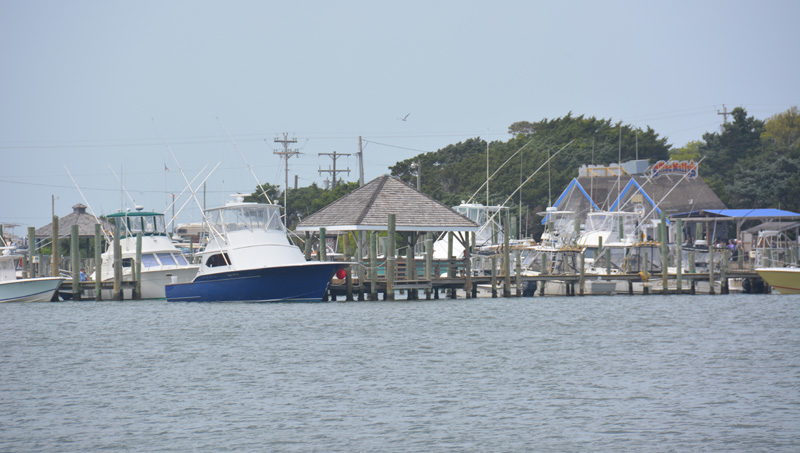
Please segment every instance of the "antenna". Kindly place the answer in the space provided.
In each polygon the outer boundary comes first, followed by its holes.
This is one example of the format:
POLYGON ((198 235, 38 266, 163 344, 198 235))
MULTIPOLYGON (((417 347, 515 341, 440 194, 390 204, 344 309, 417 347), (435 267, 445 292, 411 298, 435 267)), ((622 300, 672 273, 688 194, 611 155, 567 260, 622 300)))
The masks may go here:
POLYGON ((332 169, 324 170, 318 170, 319 173, 332 173, 332 180, 331 189, 335 188, 337 184, 336 177, 337 173, 347 172, 349 175, 350 171, 350 168, 337 170, 336 167, 336 162, 339 157, 352 155, 348 153, 337 153, 335 150, 331 153, 318 153, 319 156, 326 155, 331 157, 333 164, 332 169))

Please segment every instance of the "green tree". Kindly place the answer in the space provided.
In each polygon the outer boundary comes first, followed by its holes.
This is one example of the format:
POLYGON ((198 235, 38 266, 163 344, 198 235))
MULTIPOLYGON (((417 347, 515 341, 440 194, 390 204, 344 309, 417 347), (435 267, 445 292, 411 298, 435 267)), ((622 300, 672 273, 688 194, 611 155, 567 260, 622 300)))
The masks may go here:
POLYGON ((701 156, 701 148, 704 142, 695 140, 689 142, 681 148, 672 149, 669 154, 671 160, 687 161, 692 160, 698 161, 701 156))
POLYGON ((775 115, 769 118, 765 123, 764 130, 761 136, 762 141, 767 145, 780 154, 800 155, 800 114, 797 107, 792 107, 786 111, 775 115))

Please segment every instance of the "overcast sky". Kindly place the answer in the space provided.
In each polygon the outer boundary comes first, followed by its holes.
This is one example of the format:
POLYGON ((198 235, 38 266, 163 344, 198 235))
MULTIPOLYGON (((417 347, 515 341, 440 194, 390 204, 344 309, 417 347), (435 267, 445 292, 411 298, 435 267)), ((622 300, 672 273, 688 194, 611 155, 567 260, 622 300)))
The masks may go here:
MULTIPOLYGON (((117 172, 137 205, 164 211, 171 193, 179 193, 185 185, 179 168, 191 177, 222 162, 207 184, 208 207, 224 203, 227 193, 252 192, 256 184, 248 165, 260 181, 283 185, 283 167, 272 139, 284 131, 297 138, 300 156, 290 159, 290 185, 297 173, 301 187, 330 176, 317 173, 331 166, 331 158, 317 153, 355 153, 358 135, 365 138, 366 181, 385 173, 392 163, 472 137, 506 140, 510 123, 563 116, 570 111, 654 129, 677 147, 719 128, 723 107, 743 106, 753 115, 763 119, 800 103, 800 34, 798 1, 407 1, 399 2, 361 1, 18 1, 0 0, 0 222, 31 226, 49 224, 52 194, 60 216, 82 199, 64 168, 68 167, 95 212, 103 215, 134 204, 121 193, 117 172)), ((358 160, 353 156, 339 158, 336 167, 352 169, 345 179, 357 180, 358 160)), ((181 221, 200 220, 194 201, 180 216, 181 221)))

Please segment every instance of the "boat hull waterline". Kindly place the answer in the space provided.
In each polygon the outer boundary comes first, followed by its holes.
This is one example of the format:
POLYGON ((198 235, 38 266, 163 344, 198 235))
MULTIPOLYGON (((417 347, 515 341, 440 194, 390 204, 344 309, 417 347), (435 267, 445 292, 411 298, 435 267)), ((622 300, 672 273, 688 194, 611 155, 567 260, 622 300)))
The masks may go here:
POLYGON ((756 271, 770 286, 781 294, 800 294, 800 268, 757 268, 756 271))
POLYGON ((64 278, 58 277, 44 277, 40 278, 13 280, 0 283, 0 303, 11 302, 50 302, 53 298, 54 294, 61 284, 64 278))
POLYGON ((331 279, 338 270, 345 267, 344 263, 321 262, 323 263, 306 262, 301 264, 226 272, 198 276, 193 282, 166 285, 165 289, 167 301, 175 302, 321 302, 331 279))

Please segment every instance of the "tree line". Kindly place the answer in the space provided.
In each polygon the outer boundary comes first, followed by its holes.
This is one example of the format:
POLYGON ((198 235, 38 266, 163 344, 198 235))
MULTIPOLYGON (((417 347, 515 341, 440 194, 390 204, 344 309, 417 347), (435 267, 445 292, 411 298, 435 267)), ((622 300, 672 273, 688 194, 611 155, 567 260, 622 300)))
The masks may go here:
MULTIPOLYGON (((486 182, 487 146, 490 173, 498 172, 489 183, 489 204, 503 204, 521 183, 536 173, 508 202, 511 207, 524 206, 520 214, 535 234, 540 227, 536 213, 548 207, 577 173, 579 166, 587 164, 605 165, 613 162, 644 158, 653 163, 659 160, 702 160, 699 173, 726 205, 732 208, 772 207, 800 211, 797 191, 800 186, 800 115, 796 107, 761 121, 749 116, 744 108, 738 107, 732 111, 732 121, 725 123, 719 132, 710 132, 680 148, 674 148, 651 127, 640 128, 607 119, 569 114, 562 117, 534 122, 520 121, 509 126, 510 140, 489 142, 476 137, 401 161, 390 167, 391 174, 414 186, 420 177, 422 192, 447 205, 454 206, 464 201, 487 202, 485 189, 480 188, 486 182), (549 165, 543 165, 550 158, 549 165)), ((358 183, 341 183, 329 191, 313 185, 288 191, 287 225, 292 228, 298 221, 357 188, 358 183)), ((277 185, 263 184, 248 197, 247 201, 265 201, 262 190, 273 200, 281 200, 283 196, 277 185)))

